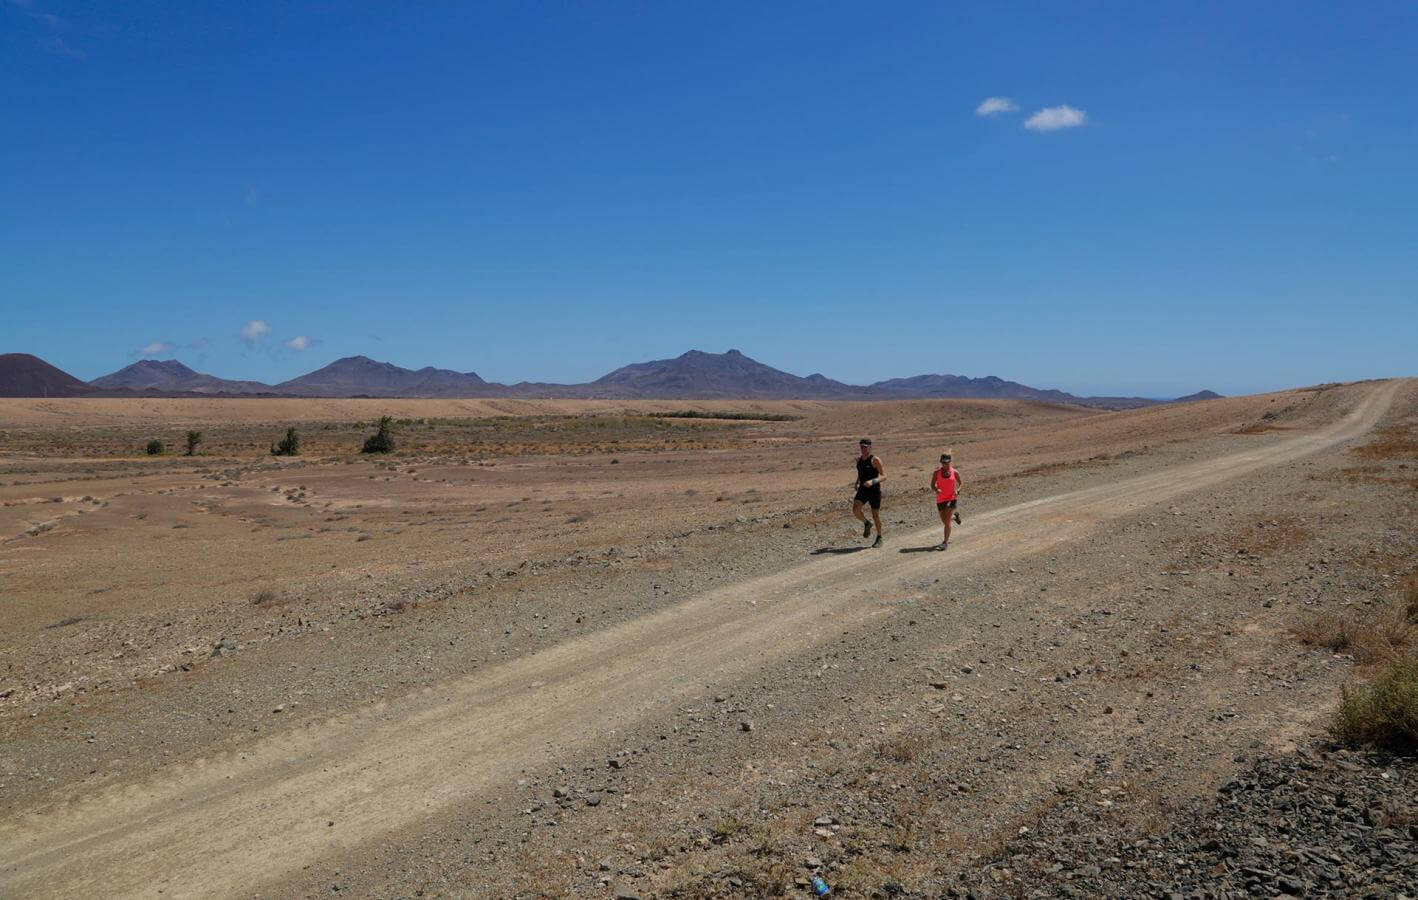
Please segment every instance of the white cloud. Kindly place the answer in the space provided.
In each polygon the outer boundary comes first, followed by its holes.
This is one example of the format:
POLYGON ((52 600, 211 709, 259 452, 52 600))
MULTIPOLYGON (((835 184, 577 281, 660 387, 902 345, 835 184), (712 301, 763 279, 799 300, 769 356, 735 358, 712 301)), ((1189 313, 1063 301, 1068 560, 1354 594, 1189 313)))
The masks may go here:
POLYGON ((989 97, 980 103, 975 110, 976 116, 993 116, 1001 113, 1018 111, 1018 106, 1011 99, 1003 97, 989 97))
POLYGON ((1086 112, 1067 105, 1061 105, 1040 110, 1024 122, 1024 127, 1037 131, 1045 132, 1081 126, 1086 122, 1086 112))
POLYGON ((271 332, 271 326, 263 320, 254 320, 245 325, 241 330, 241 338, 247 345, 254 348, 260 340, 271 332))
POLYGON ((292 350, 298 351, 302 351, 306 349, 310 346, 310 339, 303 335, 299 335, 286 342, 286 346, 292 350))
POLYGON ((171 342, 165 341, 154 341, 143 347, 130 353, 130 358, 137 358, 142 357, 146 358, 164 355, 172 352, 177 349, 177 345, 171 342))

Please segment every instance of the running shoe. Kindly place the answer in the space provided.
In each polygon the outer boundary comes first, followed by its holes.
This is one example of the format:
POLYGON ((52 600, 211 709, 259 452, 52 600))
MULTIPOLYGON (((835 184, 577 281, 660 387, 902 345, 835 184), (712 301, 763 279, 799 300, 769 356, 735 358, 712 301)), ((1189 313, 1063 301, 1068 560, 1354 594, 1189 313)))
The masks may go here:
POLYGON ((871 546, 874 548, 879 548, 882 546, 883 542, 882 536, 878 534, 875 540, 871 546))
POLYGON ((945 551, 948 547, 948 542, 941 542, 934 547, 935 550, 940 551, 945 551))
POLYGON ((961 517, 957 510, 953 515, 954 522, 958 525, 962 524, 961 517))
POLYGON ((870 520, 864 521, 863 538, 869 537, 871 533, 873 523, 870 520))

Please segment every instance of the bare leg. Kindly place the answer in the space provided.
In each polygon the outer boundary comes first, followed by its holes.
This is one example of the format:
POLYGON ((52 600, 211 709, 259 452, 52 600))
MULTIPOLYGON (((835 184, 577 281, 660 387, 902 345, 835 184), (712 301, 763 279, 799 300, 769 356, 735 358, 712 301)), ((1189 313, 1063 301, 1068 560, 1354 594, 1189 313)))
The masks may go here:
POLYGON ((863 509, 864 503, 858 500, 853 500, 852 513, 853 517, 860 522, 865 523, 866 519, 863 509))
POLYGON ((883 536, 883 528, 879 509, 873 507, 872 512, 872 516, 878 537, 883 536))
POLYGON ((944 534, 943 543, 948 543, 952 532, 952 516, 953 510, 949 508, 938 508, 938 513, 944 528, 944 534))

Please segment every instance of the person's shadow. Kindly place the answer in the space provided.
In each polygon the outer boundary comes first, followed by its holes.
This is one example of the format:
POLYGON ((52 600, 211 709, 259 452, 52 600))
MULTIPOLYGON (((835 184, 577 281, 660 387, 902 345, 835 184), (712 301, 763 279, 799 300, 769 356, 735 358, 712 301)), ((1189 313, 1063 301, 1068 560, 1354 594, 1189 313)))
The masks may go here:
POLYGON ((930 546, 912 547, 901 548, 898 552, 903 553, 937 552, 937 548, 934 544, 930 546))
POLYGON ((854 547, 822 547, 811 551, 811 555, 822 555, 826 554, 837 555, 849 554, 859 552, 869 548, 865 546, 856 546, 854 547))

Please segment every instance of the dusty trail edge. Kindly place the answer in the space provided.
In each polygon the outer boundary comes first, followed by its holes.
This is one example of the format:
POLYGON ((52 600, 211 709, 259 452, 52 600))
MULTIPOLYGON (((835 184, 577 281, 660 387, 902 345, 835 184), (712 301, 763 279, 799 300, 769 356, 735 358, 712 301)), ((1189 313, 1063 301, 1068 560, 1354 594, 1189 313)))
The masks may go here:
POLYGON ((936 528, 891 536, 886 550, 813 558, 783 571, 696 596, 672 607, 389 702, 252 742, 238 749, 167 769, 147 780, 107 788, 66 803, 41 805, 0 824, 0 896, 218 896, 249 894, 329 852, 347 850, 387 832, 410 827, 449 804, 475 799, 484 790, 583 747, 595 746, 637 722, 668 711, 789 653, 799 653, 890 612, 877 598, 884 587, 946 571, 959 575, 1087 535, 1095 523, 1189 494, 1262 468, 1295 460, 1359 436, 1375 426, 1406 381, 1377 383, 1344 419, 1317 431, 1258 448, 1022 503, 971 517, 965 540, 944 555, 895 553, 902 546, 935 543, 936 528))

